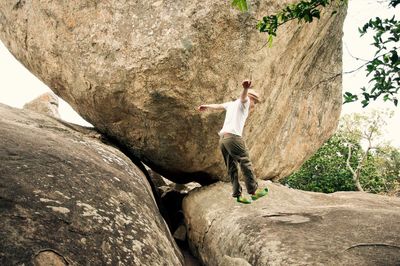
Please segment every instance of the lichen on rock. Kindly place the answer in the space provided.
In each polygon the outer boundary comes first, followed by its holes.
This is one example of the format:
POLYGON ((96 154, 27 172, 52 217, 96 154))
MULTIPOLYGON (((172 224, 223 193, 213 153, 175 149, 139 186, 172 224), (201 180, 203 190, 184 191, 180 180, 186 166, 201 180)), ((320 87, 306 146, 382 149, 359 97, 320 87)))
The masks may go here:
POLYGON ((116 148, 90 136, 94 130, 73 125, 26 110, 20 110, 0 104, 0 195, 0 265, 110 265, 183 265, 183 258, 156 205, 146 177, 132 161, 116 148), (105 157, 111 159, 104 162, 105 157))

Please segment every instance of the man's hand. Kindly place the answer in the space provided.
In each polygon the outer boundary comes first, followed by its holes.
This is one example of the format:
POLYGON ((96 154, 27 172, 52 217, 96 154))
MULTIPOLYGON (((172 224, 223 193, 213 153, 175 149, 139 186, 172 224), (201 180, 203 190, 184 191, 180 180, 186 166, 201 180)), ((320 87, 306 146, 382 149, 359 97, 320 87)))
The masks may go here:
POLYGON ((203 112, 207 110, 207 106, 203 105, 201 105, 198 107, 198 111, 203 112))
POLYGON ((251 81, 249 80, 244 80, 242 83, 243 88, 245 89, 249 89, 251 85, 251 81))

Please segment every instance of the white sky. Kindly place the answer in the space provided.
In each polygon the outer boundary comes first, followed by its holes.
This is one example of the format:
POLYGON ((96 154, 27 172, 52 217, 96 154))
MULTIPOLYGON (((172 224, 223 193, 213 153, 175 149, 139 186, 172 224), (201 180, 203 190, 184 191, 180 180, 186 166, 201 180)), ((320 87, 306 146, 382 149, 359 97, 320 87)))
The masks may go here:
MULTIPOLYGON (((13 107, 22 108, 24 104, 34 99, 40 95, 51 90, 41 81, 28 70, 18 61, 14 58, 1 41, 0 42, 0 102, 13 107)), ((86 126, 92 126, 77 114, 70 106, 70 105, 60 98, 59 99, 59 112, 62 119, 69 122, 86 126)))
MULTIPOLYGON (((344 46, 343 53, 343 68, 344 72, 354 70, 364 63, 362 61, 354 59, 353 56, 365 59, 371 59, 374 55, 374 49, 369 45, 372 41, 371 36, 359 37, 358 28, 363 26, 369 19, 378 16, 384 18, 392 17, 395 13, 400 14, 400 7, 388 9, 388 4, 389 0, 385 1, 371 0, 349 0, 348 14, 345 22, 343 42, 344 46)), ((10 54, 0 40, 0 102, 14 107, 21 108, 25 104, 50 89, 32 74, 10 54)), ((392 103, 373 102, 366 108, 361 108, 361 103, 344 104, 342 113, 363 112, 373 108, 381 108, 395 110, 395 116, 391 119, 387 121, 388 125, 385 135, 385 139, 400 148, 400 114, 399 107, 395 108, 392 103)), ((363 70, 350 74, 343 75, 343 91, 349 91, 356 93, 358 89, 364 86, 368 86, 368 78, 366 78, 363 70)), ((64 101, 60 99, 59 111, 62 119, 74 123, 88 126, 89 124, 84 120, 64 101)))

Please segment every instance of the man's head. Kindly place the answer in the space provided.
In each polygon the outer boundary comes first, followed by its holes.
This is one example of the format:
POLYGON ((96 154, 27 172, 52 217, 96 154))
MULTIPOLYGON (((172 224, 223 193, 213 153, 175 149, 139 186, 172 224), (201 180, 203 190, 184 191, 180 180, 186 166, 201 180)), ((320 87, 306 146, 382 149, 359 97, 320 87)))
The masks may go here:
POLYGON ((256 104, 260 102, 260 97, 258 93, 254 90, 253 89, 249 89, 248 91, 248 95, 250 100, 250 107, 252 107, 256 104))

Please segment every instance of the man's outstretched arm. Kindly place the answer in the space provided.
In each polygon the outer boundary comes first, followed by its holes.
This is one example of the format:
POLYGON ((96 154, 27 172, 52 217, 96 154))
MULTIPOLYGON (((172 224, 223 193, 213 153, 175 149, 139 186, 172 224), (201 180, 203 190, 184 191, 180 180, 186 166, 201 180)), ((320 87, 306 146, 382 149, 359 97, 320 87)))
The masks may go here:
POLYGON ((207 104, 203 105, 200 105, 198 108, 199 111, 214 110, 225 110, 224 106, 221 104, 207 104))

